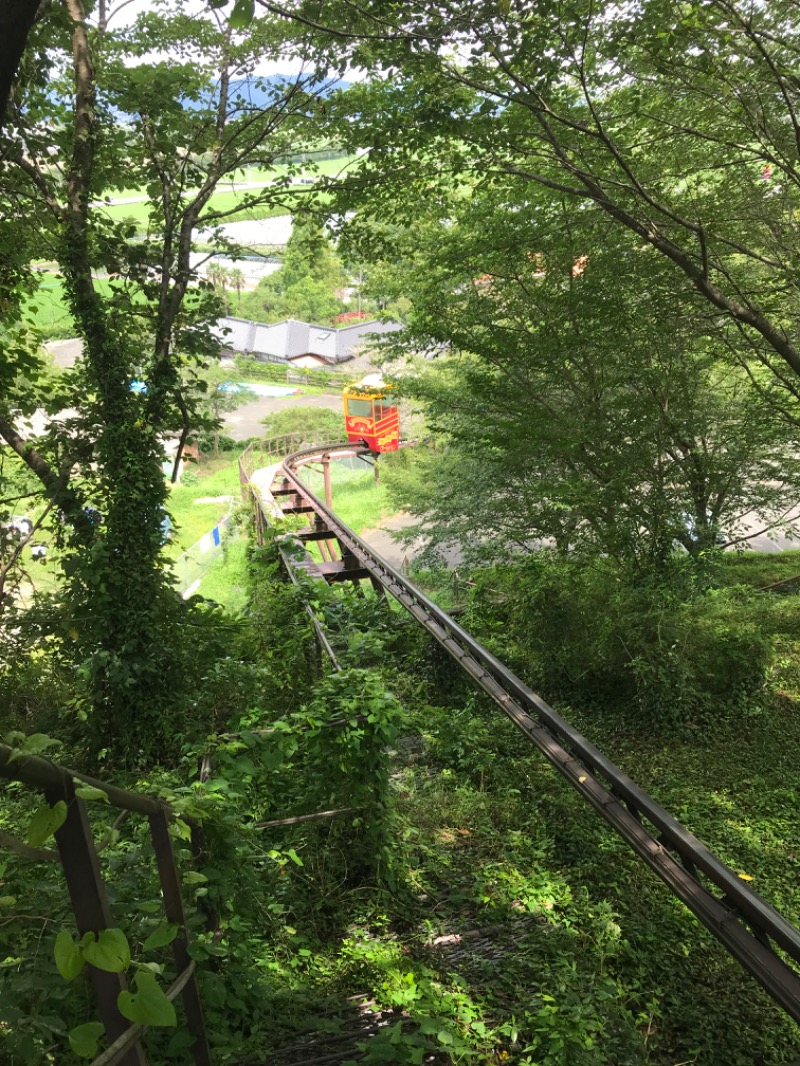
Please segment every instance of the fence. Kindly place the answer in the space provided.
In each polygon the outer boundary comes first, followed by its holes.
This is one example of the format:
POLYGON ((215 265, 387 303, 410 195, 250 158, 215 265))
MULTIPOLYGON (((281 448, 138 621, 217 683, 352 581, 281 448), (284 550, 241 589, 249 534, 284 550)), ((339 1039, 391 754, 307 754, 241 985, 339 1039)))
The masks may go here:
POLYGON ((223 537, 231 522, 231 509, 228 514, 208 533, 179 556, 175 561, 172 568, 178 590, 183 598, 187 599, 198 591, 203 578, 215 559, 222 545, 223 537))
MULTIPOLYGON (((168 826, 174 813, 163 800, 110 785, 34 755, 22 755, 0 743, 0 778, 16 780, 43 794, 51 808, 60 803, 65 809, 65 819, 55 832, 57 854, 45 856, 61 863, 79 935, 115 928, 86 804, 78 793, 85 784, 104 793, 110 805, 118 810, 147 816, 162 893, 166 920, 179 928, 172 945, 178 976, 166 994, 169 1000, 182 996, 187 1026, 194 1039, 190 1055, 196 1066, 211 1066, 211 1055, 195 975, 195 964, 189 956, 189 939, 179 873, 168 826)), ((99 1015, 110 1045, 90 1066, 148 1066, 140 1039, 146 1026, 130 1022, 119 1012, 118 995, 127 988, 124 973, 112 973, 87 964, 99 1015)))
POLYGON ((336 376, 329 376, 317 370, 313 370, 307 373, 296 370, 287 370, 286 377, 287 383, 292 384, 319 385, 317 386, 332 387, 340 391, 348 380, 344 375, 336 376))

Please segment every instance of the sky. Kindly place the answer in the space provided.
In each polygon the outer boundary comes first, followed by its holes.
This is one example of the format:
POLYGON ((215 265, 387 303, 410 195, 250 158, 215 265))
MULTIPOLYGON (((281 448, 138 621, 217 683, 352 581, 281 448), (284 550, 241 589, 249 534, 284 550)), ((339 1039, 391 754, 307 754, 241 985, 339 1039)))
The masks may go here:
MULTIPOLYGON (((132 24, 139 15, 152 10, 156 6, 152 0, 107 0, 108 12, 108 22, 111 29, 119 29, 132 24)), ((279 62, 269 61, 257 64, 254 72, 257 77, 268 77, 276 74, 295 75, 303 73, 304 68, 302 58, 287 57, 279 62)), ((209 11, 208 0, 178 0, 183 10, 189 15, 198 15, 209 11)), ((363 79, 365 72, 349 71, 344 75, 347 81, 358 81, 363 79)), ((155 61, 169 59, 168 53, 153 52, 148 58, 155 61)), ((230 0, 228 7, 222 9, 221 13, 224 17, 232 8, 234 0, 230 0)))

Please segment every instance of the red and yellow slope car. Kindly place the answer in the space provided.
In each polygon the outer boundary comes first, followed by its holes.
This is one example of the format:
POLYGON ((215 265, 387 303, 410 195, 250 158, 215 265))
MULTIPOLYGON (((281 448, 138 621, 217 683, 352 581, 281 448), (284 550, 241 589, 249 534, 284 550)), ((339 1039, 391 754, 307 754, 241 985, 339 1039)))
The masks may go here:
POLYGON ((383 382, 379 375, 369 375, 360 382, 344 389, 344 405, 347 437, 350 442, 364 441, 372 451, 380 453, 398 450, 400 437, 399 418, 394 386, 383 382))

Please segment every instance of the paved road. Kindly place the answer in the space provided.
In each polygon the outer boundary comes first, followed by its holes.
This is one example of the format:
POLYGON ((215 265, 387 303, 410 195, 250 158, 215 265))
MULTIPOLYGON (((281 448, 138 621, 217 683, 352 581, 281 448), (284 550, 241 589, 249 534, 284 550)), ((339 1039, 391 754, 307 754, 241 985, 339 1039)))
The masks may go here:
MULTIPOLYGON (((278 397, 261 397, 242 406, 225 416, 223 432, 237 441, 263 436, 263 427, 260 421, 267 415, 297 405, 331 409, 343 415, 342 397, 336 394, 324 395, 310 395, 302 394, 298 396, 278 397)), ((46 347, 53 355, 56 363, 59 367, 66 368, 73 366, 77 357, 81 354, 82 346, 80 339, 49 342, 46 347)))
POLYGON ((76 338, 73 339, 49 342, 44 347, 53 355, 56 365, 62 368, 69 368, 73 366, 77 358, 82 353, 82 343, 80 339, 76 338))

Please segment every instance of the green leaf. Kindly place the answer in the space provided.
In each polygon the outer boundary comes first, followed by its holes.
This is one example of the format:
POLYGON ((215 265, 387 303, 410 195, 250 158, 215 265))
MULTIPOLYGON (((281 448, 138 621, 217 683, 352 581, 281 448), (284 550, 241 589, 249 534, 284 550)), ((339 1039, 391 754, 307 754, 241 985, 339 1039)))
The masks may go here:
POLYGON ((10 895, 0 896, 0 907, 11 907, 15 905, 17 901, 17 897, 10 895))
POLYGON ((85 800, 101 800, 108 803, 109 801, 108 796, 104 790, 87 785, 83 785, 75 788, 75 795, 85 800))
POLYGON ((205 883, 208 879, 206 876, 196 871, 189 871, 183 875, 182 879, 183 883, 187 885, 205 883))
POLYGON ((58 741, 44 734, 37 733, 26 737, 20 745, 15 749, 8 761, 13 761, 23 755, 39 755, 48 748, 56 745, 58 741))
POLYGON ((180 819, 175 819, 171 824, 172 833, 180 839, 187 841, 191 841, 191 829, 185 822, 180 819))
POLYGON ((302 867, 303 863, 299 857, 294 849, 290 849, 285 853, 295 864, 302 867))
POLYGON ((236 0, 229 21, 230 25, 232 29, 243 29, 250 25, 253 19, 255 11, 255 0, 236 0))
POLYGON ((105 1028, 102 1022, 87 1022, 72 1029, 68 1035, 69 1043, 73 1052, 80 1057, 91 1058, 96 1056, 98 1049, 98 1041, 104 1034, 105 1028))
POLYGON ((158 902, 150 900, 151 901, 144 901, 136 905, 136 909, 141 913, 148 914, 156 913, 161 909, 161 905, 158 902))
POLYGON ((75 943, 69 930, 63 929, 57 935, 54 947, 54 955, 57 968, 63 979, 69 981, 73 979, 82 971, 84 964, 84 959, 79 948, 75 943))
POLYGON ((27 843, 32 846, 40 846, 64 824, 67 816, 67 804, 63 801, 58 801, 53 807, 46 803, 41 805, 34 815, 28 828, 27 843))
POLYGON ((174 940, 178 932, 179 926, 175 923, 165 923, 156 928, 146 939, 143 946, 143 950, 147 951, 168 945, 174 940))
POLYGON ((141 970, 136 977, 136 994, 124 991, 118 995, 118 1007, 123 1016, 131 1021, 150 1026, 176 1026, 177 1022, 175 1009, 151 973, 141 970))
POLYGON ((107 972, 122 972, 129 966, 131 959, 130 949, 125 935, 119 928, 101 930, 96 941, 87 943, 83 950, 83 956, 87 962, 107 972))

